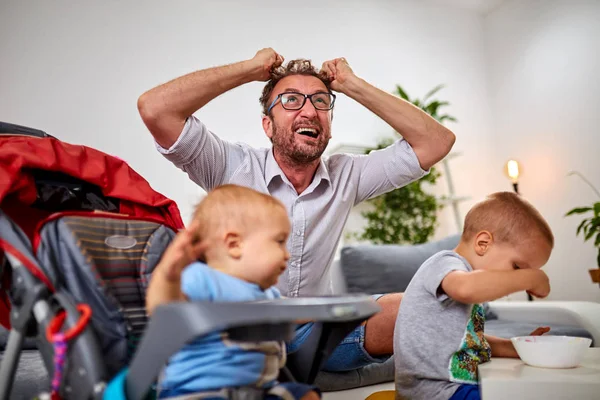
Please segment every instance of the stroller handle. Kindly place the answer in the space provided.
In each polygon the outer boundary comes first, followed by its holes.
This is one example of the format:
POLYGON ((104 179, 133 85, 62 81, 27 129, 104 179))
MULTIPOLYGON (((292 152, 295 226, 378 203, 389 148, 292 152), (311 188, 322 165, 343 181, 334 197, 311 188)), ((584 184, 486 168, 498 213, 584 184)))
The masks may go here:
POLYGON ((43 138, 46 137, 52 137, 44 131, 24 126, 0 121, 0 135, 5 134, 23 135, 43 138))

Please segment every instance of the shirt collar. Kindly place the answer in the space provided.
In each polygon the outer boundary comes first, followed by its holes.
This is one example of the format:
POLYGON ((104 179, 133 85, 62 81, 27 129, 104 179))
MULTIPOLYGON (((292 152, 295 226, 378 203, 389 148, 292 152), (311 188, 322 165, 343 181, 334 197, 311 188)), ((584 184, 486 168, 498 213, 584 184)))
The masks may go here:
MULTIPOLYGON (((278 164, 274 157, 272 147, 268 152, 266 160, 265 169, 265 182, 268 187, 271 182, 276 176, 280 176, 283 181, 291 184, 278 164)), ((313 182, 319 183, 323 180, 325 180, 329 183, 331 182, 329 172, 327 168, 326 164, 322 157, 321 157, 314 177, 313 182)))

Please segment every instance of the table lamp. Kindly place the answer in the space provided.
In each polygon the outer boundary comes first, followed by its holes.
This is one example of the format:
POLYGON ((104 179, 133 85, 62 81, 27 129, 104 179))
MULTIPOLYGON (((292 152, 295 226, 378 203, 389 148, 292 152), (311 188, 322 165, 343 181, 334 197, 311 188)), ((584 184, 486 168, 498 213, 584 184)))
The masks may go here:
POLYGON ((515 160, 511 159, 506 164, 505 169, 507 176, 511 179, 515 193, 519 194, 518 187, 518 179, 520 175, 520 167, 519 163, 515 160))

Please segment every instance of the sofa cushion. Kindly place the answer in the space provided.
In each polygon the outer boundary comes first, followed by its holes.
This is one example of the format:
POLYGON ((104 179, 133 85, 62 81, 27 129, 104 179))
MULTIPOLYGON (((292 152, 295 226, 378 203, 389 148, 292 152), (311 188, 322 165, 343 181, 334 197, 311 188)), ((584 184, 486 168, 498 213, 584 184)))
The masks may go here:
MULTIPOLYGON (((421 265, 430 257, 439 251, 455 249, 460 240, 460 235, 453 235, 440 240, 418 245, 362 245, 346 246, 342 248, 340 262, 343 276, 347 287, 347 291, 353 293, 381 294, 385 293, 404 292, 413 276, 421 265)), ((489 308, 486 302, 484 306, 487 319, 496 319, 497 317, 489 308)))
POLYGON ((460 238, 458 234, 438 241, 417 245, 372 245, 368 244, 343 247, 341 251, 341 264, 342 272, 346 282, 348 292, 372 294, 398 292, 404 292, 413 276, 422 263, 434 254, 442 250, 450 250, 456 247, 460 238))

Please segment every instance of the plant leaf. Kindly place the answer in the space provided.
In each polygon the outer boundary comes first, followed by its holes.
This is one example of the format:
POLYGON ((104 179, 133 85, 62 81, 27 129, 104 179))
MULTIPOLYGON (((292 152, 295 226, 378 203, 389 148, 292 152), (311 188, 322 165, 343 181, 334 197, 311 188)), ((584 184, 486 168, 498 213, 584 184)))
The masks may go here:
POLYGON ((438 119, 439 122, 443 122, 444 120, 453 121, 451 122, 456 122, 457 120, 456 118, 448 115, 442 115, 444 116, 440 116, 438 119))
POLYGON ((576 214, 581 214, 592 210, 592 208, 590 207, 578 207, 580 208, 575 208, 569 211, 565 216, 568 216, 576 214))
POLYGON ((407 101, 410 101, 409 97, 402 87, 400 85, 396 85, 396 91, 398 95, 402 98, 407 101))
POLYGON ((592 224, 589 225, 585 228, 588 228, 585 236, 584 241, 588 241, 594 234, 598 232, 597 227, 599 226, 592 224))
POLYGON ((431 90, 424 96, 423 101, 425 101, 436 93, 440 90, 446 86, 443 84, 439 84, 439 85, 435 87, 431 90))
POLYGON ((579 225, 577 228, 576 235, 577 236, 579 235, 581 230, 584 226, 584 225, 591 220, 588 219, 584 219, 579 225))
POLYGON ((584 240, 586 242, 593 236, 594 232, 595 231, 591 230, 585 235, 584 240))
POLYGON ((594 246, 596 247, 600 246, 600 232, 598 232, 597 237, 596 235, 594 246))
POLYGON ((593 207, 595 216, 600 216, 600 202, 596 202, 593 207))
POLYGON ((449 102, 446 102, 434 101, 425 106, 424 110, 428 113, 433 116, 437 116, 437 112, 440 106, 449 105, 449 102))

